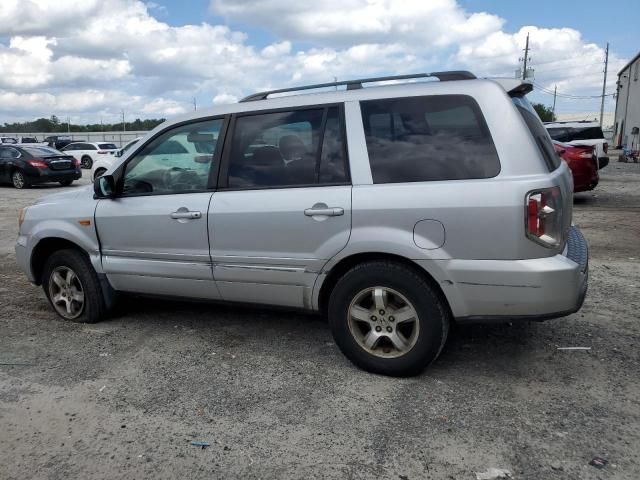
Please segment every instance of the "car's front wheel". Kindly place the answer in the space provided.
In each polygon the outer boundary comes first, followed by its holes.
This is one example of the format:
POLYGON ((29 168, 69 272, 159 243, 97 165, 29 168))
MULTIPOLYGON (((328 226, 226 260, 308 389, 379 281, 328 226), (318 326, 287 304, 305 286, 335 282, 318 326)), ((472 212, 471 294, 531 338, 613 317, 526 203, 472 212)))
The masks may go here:
POLYGON ((449 327, 449 313, 439 296, 424 278, 412 269, 393 262, 375 261, 358 265, 347 272, 337 283, 330 296, 328 313, 333 336, 340 349, 353 363, 367 371, 394 376, 405 376, 416 375, 437 358, 446 340, 449 327))
POLYGON ((92 165, 93 165, 93 161, 91 157, 87 155, 81 157, 81 168, 87 169, 91 169, 92 165))
POLYGON ((44 266, 42 284, 46 295, 55 312, 63 319, 76 322, 93 323, 100 321, 106 316, 106 308, 99 280, 87 256, 78 250, 66 249, 54 252, 47 260, 44 266))
POLYGON ((21 189, 25 188, 29 185, 28 184, 23 173, 19 170, 15 170, 12 174, 11 177, 13 186, 17 189, 21 189))

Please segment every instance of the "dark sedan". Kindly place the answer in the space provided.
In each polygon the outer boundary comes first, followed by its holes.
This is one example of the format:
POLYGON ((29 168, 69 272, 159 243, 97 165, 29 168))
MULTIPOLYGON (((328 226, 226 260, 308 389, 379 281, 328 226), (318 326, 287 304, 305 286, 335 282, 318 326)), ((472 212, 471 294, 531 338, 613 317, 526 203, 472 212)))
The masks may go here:
POLYGON ((40 146, 10 145, 0 145, 0 182, 11 182, 15 188, 21 189, 33 184, 52 182, 57 182, 64 186, 68 186, 75 180, 81 178, 80 162, 74 158, 49 147, 40 146))

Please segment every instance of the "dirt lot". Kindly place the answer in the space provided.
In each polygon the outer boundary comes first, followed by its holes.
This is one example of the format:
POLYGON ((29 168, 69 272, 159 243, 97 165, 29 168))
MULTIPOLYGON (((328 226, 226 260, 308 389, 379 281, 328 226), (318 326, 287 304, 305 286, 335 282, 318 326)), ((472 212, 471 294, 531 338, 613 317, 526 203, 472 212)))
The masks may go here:
POLYGON ((13 251, 18 210, 43 194, 60 189, 43 187, 20 192, 0 186, 0 478, 299 478, 475 479, 475 473, 493 467, 509 469, 515 479, 640 479, 640 321, 640 165, 613 163, 603 171, 601 184, 594 192, 576 195, 574 217, 591 244, 590 292, 581 313, 545 323, 455 328, 440 359, 418 379, 394 379, 367 374, 356 369, 340 354, 323 319, 294 313, 137 299, 129 302, 129 313, 97 325, 66 324, 52 313, 41 290, 31 286, 15 265, 13 251), (610 462, 601 470, 588 464, 597 455, 610 462), (591 351, 558 351, 558 346, 589 346, 591 351), (206 450, 191 445, 192 440, 211 442, 206 450))

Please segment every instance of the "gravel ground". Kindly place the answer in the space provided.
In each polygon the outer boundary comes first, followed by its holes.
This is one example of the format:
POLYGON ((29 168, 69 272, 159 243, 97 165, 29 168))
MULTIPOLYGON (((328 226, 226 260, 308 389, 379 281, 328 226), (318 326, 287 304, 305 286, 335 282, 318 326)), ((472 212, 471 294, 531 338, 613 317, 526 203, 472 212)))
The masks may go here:
POLYGON ((494 467, 508 469, 516 479, 640 479, 640 386, 640 327, 638 323, 640 276, 640 165, 613 163, 602 172, 601 183, 594 192, 576 195, 574 218, 591 244, 590 291, 582 311, 563 319, 540 323, 455 328, 439 360, 420 377, 409 379, 384 378, 359 371, 340 354, 323 319, 296 313, 144 299, 129 300, 126 313, 96 326, 63 322, 52 313, 41 290, 30 286, 14 262, 13 245, 17 232, 16 216, 20 208, 58 187, 41 187, 22 191, 0 186, 0 478, 231 478, 476 479, 475 473, 494 467), (602 470, 588 464, 596 455, 609 461, 602 470), (558 351, 558 346, 589 346, 591 351, 558 351), (208 441, 210 448, 191 447, 191 441, 208 441))

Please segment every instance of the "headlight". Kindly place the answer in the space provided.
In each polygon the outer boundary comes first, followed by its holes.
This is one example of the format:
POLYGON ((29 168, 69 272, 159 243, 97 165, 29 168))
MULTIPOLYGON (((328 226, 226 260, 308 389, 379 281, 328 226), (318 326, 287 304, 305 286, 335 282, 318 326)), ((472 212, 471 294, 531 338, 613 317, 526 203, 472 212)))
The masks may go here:
POLYGON ((24 207, 26 208, 21 209, 18 219, 19 229, 20 230, 25 218, 26 212, 28 208, 29 207, 24 207))

